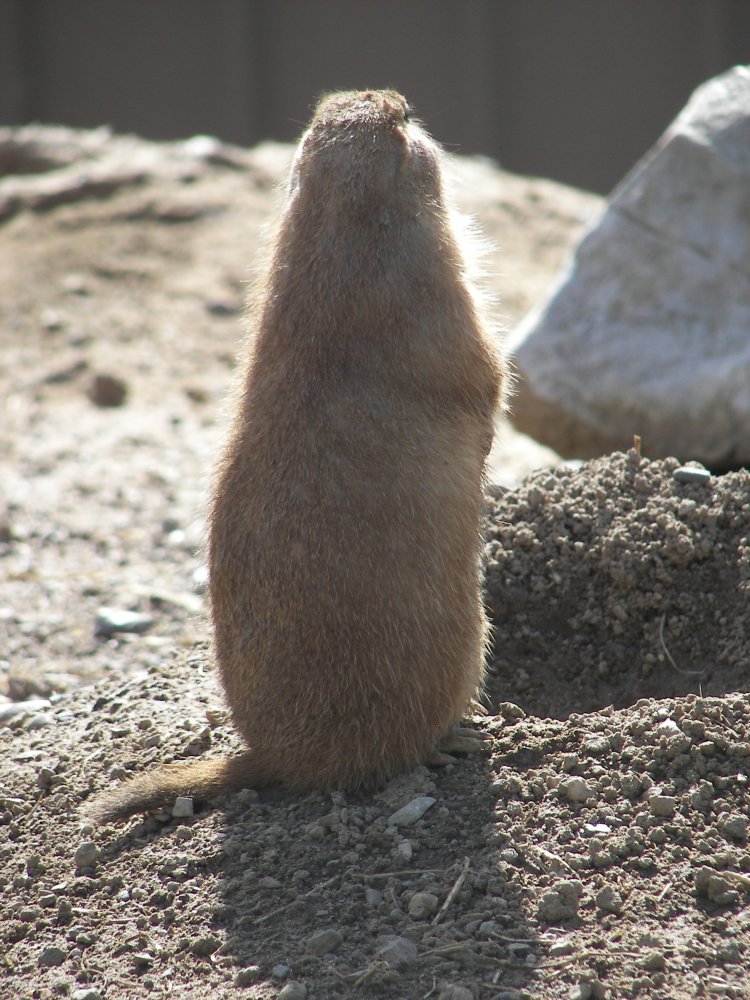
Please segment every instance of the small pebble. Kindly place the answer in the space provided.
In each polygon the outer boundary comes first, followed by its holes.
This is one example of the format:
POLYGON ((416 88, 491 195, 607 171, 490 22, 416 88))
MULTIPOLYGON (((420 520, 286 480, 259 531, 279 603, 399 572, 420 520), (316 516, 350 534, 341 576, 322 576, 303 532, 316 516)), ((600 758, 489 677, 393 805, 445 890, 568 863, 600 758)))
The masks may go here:
POLYGON ((207 590, 209 579, 209 575, 208 566, 202 565, 195 569, 192 575, 193 588, 197 594, 204 594, 207 590))
POLYGON ((273 967, 271 971, 271 977, 275 979, 285 979, 291 971, 291 967, 285 964, 281 963, 273 967))
POLYGON ((64 290, 72 294, 81 295, 88 295, 90 290, 87 280, 83 275, 76 273, 69 273, 63 278, 62 285, 64 290))
POLYGON ((56 723, 55 717, 48 713, 36 713, 29 718, 24 725, 24 729, 28 732, 36 731, 54 726, 56 723))
POLYGON ((84 359, 79 359, 73 363, 49 372, 43 379, 44 383, 50 385, 59 385, 71 382, 88 369, 88 362, 84 359))
POLYGON ((242 307, 240 302, 233 298, 228 298, 224 299, 213 299, 205 302, 205 308, 210 315, 222 317, 230 317, 235 315, 240 312, 242 307))
POLYGON ((87 388, 87 396, 93 404, 101 408, 112 408, 122 406, 126 400, 128 392, 127 384, 122 379, 106 374, 97 374, 91 380, 87 388))
POLYGON ((413 846, 411 840, 405 839, 399 842, 396 848, 396 853, 398 854, 399 858, 405 861, 411 861, 413 856, 413 846))
POLYGON ((612 827, 603 823, 596 823, 594 824, 588 823, 584 825, 584 831, 593 836, 609 836, 612 832, 612 827))
POLYGON ((51 946, 44 949, 40 954, 37 960, 37 964, 41 967, 52 967, 61 965, 65 960, 66 956, 66 952, 56 946, 51 946))
POLYGON ((525 711, 519 706, 511 702, 502 702, 497 705, 497 714, 507 721, 517 721, 526 717, 525 711))
POLYGON ((101 994, 98 990, 90 988, 80 988, 82 989, 75 990, 72 995, 72 1000, 102 1000, 101 994))
POLYGON ((384 961, 393 968, 403 968, 414 963, 418 955, 417 945, 409 939, 394 935, 386 935, 378 938, 378 948, 376 954, 377 958, 384 961))
POLYGON ((312 954, 320 956, 335 951, 343 943, 343 935, 337 931, 332 929, 327 929, 315 933, 307 939, 305 944, 306 950, 312 954))
POLYGON ((449 985, 442 990, 438 996, 438 1000, 474 1000, 474 994, 468 988, 458 985, 449 985))
POLYGON ((500 933, 502 929, 501 925, 495 920, 486 920, 481 922, 475 934, 479 938, 486 939, 496 933, 500 933))
POLYGON ((608 913, 621 914, 623 907, 623 901, 622 897, 618 891, 610 886, 604 886, 597 894, 595 898, 596 905, 602 910, 608 913))
POLYGON ((559 883, 555 888, 544 893, 539 900, 537 906, 537 918, 545 922, 552 923, 569 919, 577 915, 579 903, 583 892, 583 884, 576 880, 567 880, 559 883))
POLYGON ((587 781, 580 777, 574 776, 560 780, 559 788, 562 794, 571 801, 576 802, 586 802, 592 795, 592 790, 587 781))
POLYGON ((96 845, 92 842, 83 842, 76 850, 74 856, 74 861, 76 869, 92 868, 96 863, 99 856, 99 851, 96 845))
POLYGON ((734 905, 741 899, 740 894, 729 879, 719 874, 712 869, 704 866, 695 873, 695 883, 697 895, 706 897, 711 901, 720 905, 734 905))
POLYGON ((222 144, 220 140, 214 136, 202 134, 197 134, 183 141, 181 144, 184 151, 188 156, 198 159, 210 159, 221 155, 222 149, 222 144))
POLYGON ((243 987, 251 985, 259 981, 262 975, 260 967, 256 965, 251 965, 238 971, 235 976, 234 981, 234 985, 238 987, 243 987))
POLYGON ((522 960, 529 951, 529 942, 520 941, 518 942, 511 942, 507 944, 507 949, 515 960, 522 960))
POLYGON ((47 699, 41 698, 35 698, 23 701, 13 701, 0 705, 0 724, 7 722, 23 714, 31 714, 39 712, 50 707, 50 703, 47 699))
POLYGON ((94 625, 94 635, 98 637, 109 637, 117 633, 135 633, 140 634, 146 632, 154 623, 153 617, 145 614, 109 607, 100 607, 97 613, 94 625))
POLYGON ((35 854, 30 854, 26 860, 26 873, 31 878, 39 877, 45 873, 45 867, 40 856, 35 854))
POLYGON ((668 818, 674 816, 677 808, 677 799, 670 796, 656 794, 649 797, 648 801, 650 811, 653 816, 668 818))
POLYGON ((568 994, 569 1000, 592 1000, 593 995, 593 991, 590 984, 586 982, 581 982, 571 989, 568 994))
POLYGON ((710 472, 704 468, 697 466, 683 466, 676 469, 673 474, 673 478, 678 482, 699 484, 707 484, 711 477, 710 472))
POLYGON ((660 735, 664 735, 669 737, 677 735, 681 733, 679 726, 673 719, 668 717, 658 724, 656 732, 660 735))
POLYGON ((263 889, 276 890, 282 888, 282 883, 277 879, 271 876, 264 876, 258 880, 258 886, 263 889))
POLYGON ((192 940, 189 946, 190 953, 200 957, 207 957, 213 954, 221 945, 221 939, 215 935, 204 935, 192 940))
POLYGON ((176 818, 186 818, 194 815, 194 805, 192 797, 182 796, 178 796, 172 808, 172 816, 176 818))
POLYGON ((426 919, 435 913, 438 908, 439 902, 438 897, 432 893, 422 892, 416 892, 412 898, 408 906, 408 910, 409 916, 416 920, 422 920, 426 919))
POLYGON ((550 947, 550 957, 564 957, 572 954, 574 950, 574 946, 572 942, 565 938, 562 938, 552 943, 550 947))
POLYGON ((200 404, 206 403, 210 398, 210 392, 206 389, 200 386, 195 385, 185 386, 185 396, 193 402, 200 404))
POLYGON ((641 967, 648 971, 663 971, 666 967, 666 959, 663 953, 658 951, 653 950, 648 952, 640 961, 641 967))
POLYGON ((59 312, 53 309, 44 309, 40 315, 40 323, 43 328, 49 332, 55 332, 61 329, 64 324, 63 318, 59 312))
POLYGON ((278 995, 278 1000, 304 1000, 307 996, 307 987, 302 983, 294 981, 289 981, 282 989, 278 995))
POLYGON ((748 833, 748 822, 746 818, 737 814, 732 814, 721 820, 719 824, 724 833, 738 840, 746 840, 748 833))
POLYGON ((415 824, 435 803, 437 800, 429 796, 421 796, 415 798, 391 815, 387 821, 388 825, 399 826, 409 826, 415 824))
POLYGON ((382 892, 372 888, 365 888, 365 901, 368 906, 373 907, 379 906, 383 901, 384 897, 382 892))

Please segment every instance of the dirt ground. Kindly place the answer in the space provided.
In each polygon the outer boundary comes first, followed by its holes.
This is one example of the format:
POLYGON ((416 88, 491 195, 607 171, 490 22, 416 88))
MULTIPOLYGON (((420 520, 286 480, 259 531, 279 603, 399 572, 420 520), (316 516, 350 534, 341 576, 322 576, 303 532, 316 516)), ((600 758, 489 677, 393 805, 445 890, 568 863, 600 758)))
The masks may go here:
MULTIPOLYGON (((681 459, 652 462, 633 451, 570 465, 503 425, 493 457, 486 545, 487 599, 495 628, 482 753, 439 770, 420 768, 371 797, 241 793, 185 818, 164 814, 94 831, 82 818, 89 794, 155 762, 238 749, 212 675, 203 604, 202 505, 221 434, 222 408, 240 335, 242 299, 290 150, 276 145, 245 152, 202 139, 160 146, 125 137, 37 128, 0 133, 0 687, 0 924, 3 997, 114 1000, 134 997, 377 998, 476 1000, 750 997, 750 873, 748 775, 750 771, 750 474, 745 470, 690 483, 675 476, 681 459), (123 633, 107 607, 140 615, 123 633)), ((461 201, 502 249, 488 267, 508 327, 539 298, 601 200, 546 182, 513 177, 477 160, 455 166, 461 201)))

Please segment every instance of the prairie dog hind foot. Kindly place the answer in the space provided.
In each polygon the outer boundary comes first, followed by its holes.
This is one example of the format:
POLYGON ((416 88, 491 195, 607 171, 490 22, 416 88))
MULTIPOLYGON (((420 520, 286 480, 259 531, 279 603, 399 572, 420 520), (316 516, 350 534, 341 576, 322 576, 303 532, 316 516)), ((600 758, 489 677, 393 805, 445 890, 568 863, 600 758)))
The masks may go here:
POLYGON ((453 754, 472 754, 478 752, 484 745, 484 741, 490 738, 490 734, 484 731, 471 729, 460 725, 456 725, 446 732, 440 740, 436 748, 430 751, 425 760, 427 766, 440 767, 457 762, 453 754))

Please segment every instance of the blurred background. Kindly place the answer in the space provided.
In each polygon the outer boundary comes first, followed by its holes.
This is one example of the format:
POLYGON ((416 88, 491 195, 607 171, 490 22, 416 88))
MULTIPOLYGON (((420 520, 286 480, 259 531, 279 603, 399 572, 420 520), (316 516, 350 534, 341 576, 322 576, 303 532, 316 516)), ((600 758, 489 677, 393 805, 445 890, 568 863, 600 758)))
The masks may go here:
POLYGON ((453 0, 0 0, 0 125, 36 121, 92 128, 104 124, 151 139, 175 139, 203 132, 246 146, 267 138, 289 141, 298 135, 318 94, 329 89, 393 86, 405 93, 434 136, 453 150, 488 155, 512 171, 547 177, 606 194, 659 136, 699 83, 735 64, 750 61, 750 0, 453 0))

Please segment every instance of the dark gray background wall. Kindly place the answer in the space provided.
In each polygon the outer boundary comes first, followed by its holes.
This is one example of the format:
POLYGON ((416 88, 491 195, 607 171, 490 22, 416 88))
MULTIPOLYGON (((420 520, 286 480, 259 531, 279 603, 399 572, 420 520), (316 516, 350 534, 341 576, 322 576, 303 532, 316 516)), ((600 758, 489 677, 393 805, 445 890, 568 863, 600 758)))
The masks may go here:
POLYGON ((14 125, 34 120, 82 126, 107 125, 153 138, 175 138, 203 132, 248 146, 264 138, 292 139, 300 132, 317 94, 327 89, 393 86, 405 93, 435 136, 453 149, 488 154, 512 170, 556 178, 597 192, 607 192, 654 141, 700 82, 739 62, 750 62, 750 0, 257 0, 0 0, 0 122, 14 125))

